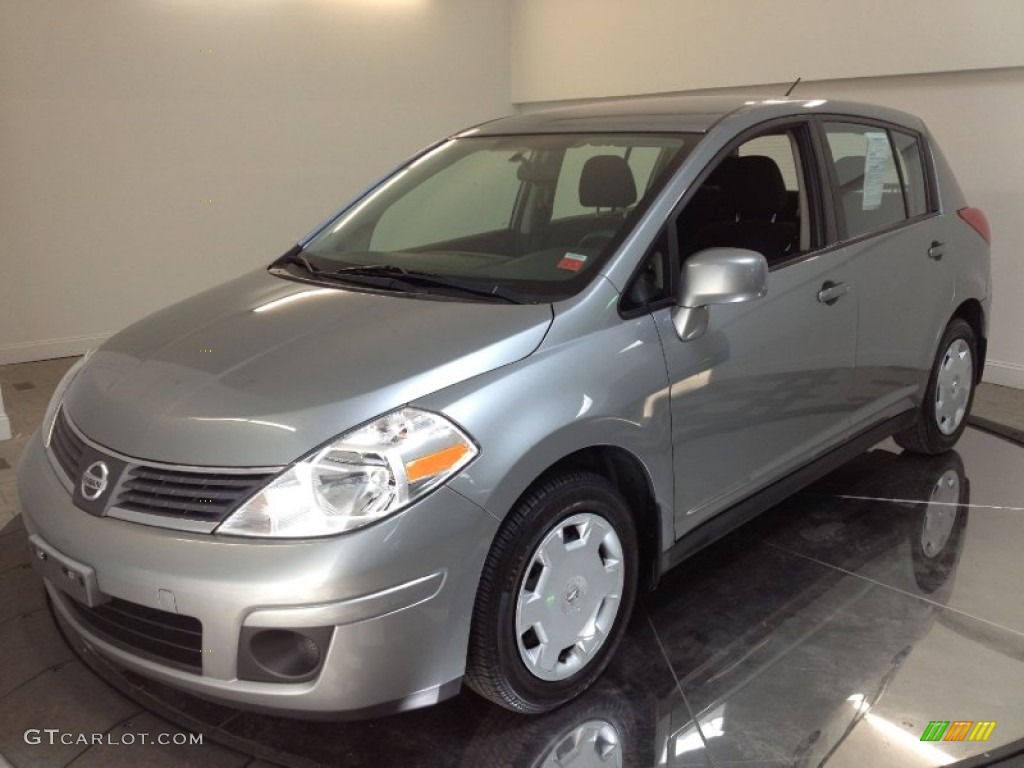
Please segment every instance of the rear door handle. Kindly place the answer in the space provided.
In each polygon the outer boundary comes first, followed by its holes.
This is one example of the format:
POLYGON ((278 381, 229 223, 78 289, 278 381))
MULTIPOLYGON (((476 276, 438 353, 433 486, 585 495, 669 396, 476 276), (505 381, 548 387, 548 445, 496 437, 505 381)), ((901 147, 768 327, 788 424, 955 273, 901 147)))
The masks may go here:
POLYGON ((936 261, 941 260, 944 254, 944 249, 945 243, 938 241, 933 241, 927 252, 929 258, 936 261))
POLYGON ((849 286, 843 282, 826 281, 822 286, 817 295, 817 299, 819 302, 830 306, 834 304, 844 295, 849 292, 849 286))

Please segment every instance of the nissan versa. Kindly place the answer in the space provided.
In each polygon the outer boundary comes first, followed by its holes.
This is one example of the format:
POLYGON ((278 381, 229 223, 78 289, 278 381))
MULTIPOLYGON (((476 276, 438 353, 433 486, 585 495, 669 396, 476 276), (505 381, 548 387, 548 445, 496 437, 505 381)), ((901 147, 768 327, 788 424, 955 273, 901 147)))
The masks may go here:
POLYGON ((935 453, 951 448, 963 430, 985 357, 990 298, 988 225, 982 211, 968 206, 935 142, 919 119, 888 109, 828 101, 656 98, 524 114, 474 127, 427 149, 352 202, 274 263, 156 313, 116 335, 68 371, 21 462, 20 489, 33 555, 60 623, 95 651, 125 668, 217 701, 308 716, 364 715, 426 706, 457 693, 463 682, 485 698, 522 713, 547 711, 582 693, 603 671, 623 635, 637 593, 687 556, 890 434, 908 451, 935 453))

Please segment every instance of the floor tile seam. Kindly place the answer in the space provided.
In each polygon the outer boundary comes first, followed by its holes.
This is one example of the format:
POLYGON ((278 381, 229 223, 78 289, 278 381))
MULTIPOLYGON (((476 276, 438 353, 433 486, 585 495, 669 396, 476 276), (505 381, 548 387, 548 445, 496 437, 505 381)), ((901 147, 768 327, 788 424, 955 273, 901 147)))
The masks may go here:
POLYGON ((715 768, 730 768, 734 766, 763 766, 770 765, 795 766, 794 762, 788 758, 775 758, 767 759, 761 758, 757 760, 731 760, 717 763, 715 768))
POLYGON ((807 493, 801 495, 806 496, 854 501, 869 501, 900 504, 935 506, 961 507, 969 509, 988 509, 1002 511, 1024 512, 1024 507, 971 503, 949 502, 930 501, 898 498, 894 498, 841 494, 807 493))
MULTIPOLYGON (((141 690, 125 681, 128 688, 134 691, 129 693, 109 680, 106 675, 101 674, 74 649, 70 648, 74 660, 81 664, 84 670, 98 680, 112 693, 140 707, 137 713, 124 719, 122 723, 142 714, 149 714, 170 727, 194 733, 206 733, 202 727, 203 723, 194 717, 181 713, 189 723, 185 724, 178 722, 173 717, 168 717, 160 711, 165 708, 175 712, 173 708, 163 704, 150 693, 141 690), (153 708, 147 706, 146 700, 154 701, 157 706, 153 708)), ((259 758, 235 746, 219 743, 214 737, 213 742, 220 747, 244 756, 251 756, 257 759, 259 758)), ((213 730, 220 730, 227 724, 239 716, 241 711, 235 710, 219 724, 213 726, 213 730)), ((226 736, 237 741, 244 741, 224 731, 226 736)), ((65 633, 61 632, 63 638, 65 633)))
POLYGON ((756 766, 775 765, 792 766, 796 764, 788 758, 760 758, 756 760, 735 760, 721 761, 716 764, 716 768, 729 768, 733 766, 756 766))
MULTIPOLYGON (((102 733, 104 737, 108 736, 116 728, 121 726, 142 714, 146 714, 146 710, 142 708, 132 714, 113 724, 104 731, 102 733)), ((64 764, 64 768, 73 768, 74 764, 87 755, 95 748, 95 745, 89 744, 86 749, 74 756, 70 762, 64 764)), ((143 745, 147 747, 152 745, 143 745)))
POLYGON ((18 691, 46 674, 55 671, 71 662, 77 661, 72 651, 72 655, 68 659, 52 664, 41 670, 28 679, 20 683, 1 697, 0 700, 6 699, 18 691))
MULTIPOLYGON (((206 725, 211 725, 214 730, 221 730, 242 714, 242 710, 234 709, 222 720, 216 723, 207 723, 170 705, 166 704, 150 691, 141 686, 132 683, 114 673, 114 676, 122 681, 123 686, 112 682, 109 675, 104 670, 111 671, 106 661, 90 650, 93 661, 89 661, 77 649, 71 648, 76 657, 95 677, 103 682, 109 689, 141 706, 148 713, 179 728, 187 728, 199 731, 206 725), (178 715, 187 722, 183 724, 177 720, 178 715), (99 667, 93 665, 98 663, 99 667)), ((233 747, 229 747, 238 751, 242 751, 233 747)))
POLYGON ((645 617, 654 637, 663 661, 668 668, 690 718, 694 724, 704 746, 704 754, 712 768, 719 768, 711 754, 709 745, 699 721, 683 690, 680 680, 669 658, 649 612, 645 611, 645 617))
POLYGON ((224 727, 243 714, 241 710, 233 710, 222 721, 208 723, 164 703, 151 692, 124 680, 126 689, 112 682, 106 675, 101 673, 83 658, 76 653, 76 657, 90 673, 116 694, 134 703, 141 708, 140 712, 150 715, 171 727, 190 733, 214 733, 212 740, 217 746, 235 753, 255 759, 263 759, 276 765, 278 763, 246 751, 236 743, 223 743, 215 738, 216 732, 220 732, 226 741, 244 743, 250 740, 234 735, 224 727))
POLYGON ((24 619, 37 613, 43 612, 47 612, 48 609, 44 606, 43 606, 25 611, 21 611, 7 618, 0 619, 0 631, 7 624, 22 619, 24 619))
POLYGON ((797 557, 810 561, 822 566, 916 600, 926 603, 942 610, 946 610, 988 625, 1017 636, 1024 639, 1024 632, 963 610, 894 586, 805 554, 771 542, 764 542, 767 546, 797 557))
POLYGON ((6 574, 19 569, 25 569, 26 566, 31 567, 31 563, 24 562, 20 562, 4 568, 0 568, 0 577, 2 577, 6 574))

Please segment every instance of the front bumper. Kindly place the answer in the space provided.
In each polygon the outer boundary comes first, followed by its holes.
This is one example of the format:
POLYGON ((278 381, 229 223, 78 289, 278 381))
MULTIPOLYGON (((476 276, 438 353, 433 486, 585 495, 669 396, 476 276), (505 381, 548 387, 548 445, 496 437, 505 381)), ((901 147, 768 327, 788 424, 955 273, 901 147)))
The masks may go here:
POLYGON ((165 530, 88 514, 75 506, 50 465, 37 433, 26 448, 18 474, 25 526, 30 534, 70 560, 92 567, 100 593, 146 607, 197 618, 202 624, 202 671, 187 671, 153 659, 102 634, 81 620, 67 593, 46 578, 47 588, 61 621, 98 653, 140 674, 205 697, 256 709, 316 715, 392 711, 429 705, 457 691, 464 669, 471 616, 480 570, 499 521, 445 486, 395 517, 353 533, 322 540, 262 541, 165 530), (287 628, 332 627, 323 663, 314 679, 299 682, 261 682, 239 678, 239 637, 258 628, 287 628))

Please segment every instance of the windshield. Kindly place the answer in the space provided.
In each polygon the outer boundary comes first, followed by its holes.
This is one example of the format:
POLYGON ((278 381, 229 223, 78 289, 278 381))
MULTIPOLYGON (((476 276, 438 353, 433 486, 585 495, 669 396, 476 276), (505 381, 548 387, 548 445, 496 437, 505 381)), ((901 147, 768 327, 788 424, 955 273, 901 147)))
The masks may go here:
MULTIPOLYGON (((385 180, 316 234, 294 261, 296 269, 312 270, 332 279, 353 279, 368 272, 409 277, 428 275, 479 292, 520 296, 533 301, 549 301, 575 293, 586 284, 700 137, 693 134, 568 134, 459 138, 443 142, 385 180)), ((391 287, 405 285, 406 281, 393 280, 391 287)))

